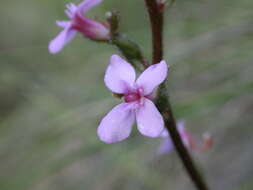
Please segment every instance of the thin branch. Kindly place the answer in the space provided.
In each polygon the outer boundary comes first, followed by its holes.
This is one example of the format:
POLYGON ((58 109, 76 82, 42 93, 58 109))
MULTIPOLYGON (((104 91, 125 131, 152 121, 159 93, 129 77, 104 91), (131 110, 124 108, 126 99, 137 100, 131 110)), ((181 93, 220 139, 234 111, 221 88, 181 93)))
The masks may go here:
POLYGON ((208 188, 203 178, 197 169, 192 158, 187 149, 186 149, 178 132, 175 119, 172 111, 168 96, 166 85, 164 82, 160 87, 159 90, 157 99, 156 104, 159 110, 162 114, 165 122, 165 126, 166 128, 169 132, 171 138, 175 146, 175 148, 188 174, 192 181, 195 185, 198 190, 208 190, 208 188))
POLYGON ((152 36, 152 44, 153 58, 152 63, 155 64, 162 60, 163 54, 163 38, 162 34, 163 30, 163 12, 159 10, 156 0, 145 0, 147 7, 151 24, 152 36))
MULTIPOLYGON (((175 146, 177 152, 185 168, 193 182, 198 190, 208 190, 208 188, 199 172, 196 167, 187 149, 186 149, 178 132, 176 124, 171 107, 168 96, 167 88, 164 82, 160 87, 158 93, 157 101, 156 103, 159 110, 162 114, 165 122, 165 126, 168 131, 175 146)), ((153 59, 153 64, 157 63, 162 60, 163 56, 163 11, 159 9, 158 5, 156 0, 145 0, 149 15, 151 24, 152 35, 153 59)))

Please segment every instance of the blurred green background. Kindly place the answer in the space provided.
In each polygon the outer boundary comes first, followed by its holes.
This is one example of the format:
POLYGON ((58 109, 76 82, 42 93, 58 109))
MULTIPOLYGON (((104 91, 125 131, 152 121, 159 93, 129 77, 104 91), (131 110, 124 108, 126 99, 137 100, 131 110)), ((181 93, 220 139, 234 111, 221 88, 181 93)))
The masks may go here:
MULTIPOLYGON (((144 138, 137 133, 121 143, 106 145, 98 140, 96 129, 101 117, 120 101, 112 97, 103 84, 103 77, 110 55, 117 52, 116 48, 103 44, 98 44, 85 39, 79 35, 57 55, 49 55, 47 48, 48 43, 60 30, 55 24, 55 20, 66 19, 63 9, 68 0, 10 0, 1 1, 0 9, 0 175, 0 190, 7 190, 117 190, 140 190, 167 189, 184 190, 194 189, 175 152, 161 156, 156 155, 160 140, 144 138)), ((171 66, 169 80, 170 95, 177 119, 185 119, 189 130, 198 140, 205 131, 212 133, 216 144, 211 150, 204 152, 192 152, 200 169, 204 174, 212 190, 253 190, 253 130, 252 126, 253 98, 253 0, 186 0, 188 1, 176 0, 175 5, 166 12, 165 41, 165 58, 171 66)), ((150 58, 150 35, 147 15, 142 0, 107 0, 88 15, 103 20, 105 12, 114 9, 119 10, 121 14, 121 29, 140 44, 146 56, 150 58)))

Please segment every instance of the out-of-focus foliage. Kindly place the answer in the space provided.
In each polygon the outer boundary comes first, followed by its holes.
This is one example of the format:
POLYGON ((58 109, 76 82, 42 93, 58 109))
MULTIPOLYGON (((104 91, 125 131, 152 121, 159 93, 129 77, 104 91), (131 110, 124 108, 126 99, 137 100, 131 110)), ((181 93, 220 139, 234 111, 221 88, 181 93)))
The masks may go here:
MULTIPOLYGON (((59 30, 54 24, 55 20, 66 18, 63 11, 66 0, 39 0, 10 0, 1 2, 0 11, 0 175, 0 190, 77 190, 90 189, 94 190, 139 189, 194 189, 175 153, 158 157, 156 153, 160 140, 142 137, 136 132, 126 141, 111 145, 106 145, 99 141, 96 135, 96 128, 102 116, 119 102, 104 88, 103 75, 110 55, 118 52, 115 48, 102 44, 96 44, 79 36, 58 55, 50 55, 47 50, 47 42, 56 35, 59 30)), ((165 58, 171 64, 169 81, 170 95, 177 118, 186 120, 188 130, 198 137, 205 131, 212 133, 215 140, 215 146, 209 152, 193 152, 194 158, 205 175, 212 190, 251 190, 253 186, 253 149, 253 119, 252 115, 253 109, 253 21, 253 0, 212 0, 192 0, 182 1, 178 0, 166 14, 165 39, 165 58)), ((116 9, 121 12, 121 30, 139 42, 146 56, 150 57, 150 34, 148 28, 148 21, 143 1, 129 0, 107 0, 89 15, 103 20, 105 11, 116 9)))

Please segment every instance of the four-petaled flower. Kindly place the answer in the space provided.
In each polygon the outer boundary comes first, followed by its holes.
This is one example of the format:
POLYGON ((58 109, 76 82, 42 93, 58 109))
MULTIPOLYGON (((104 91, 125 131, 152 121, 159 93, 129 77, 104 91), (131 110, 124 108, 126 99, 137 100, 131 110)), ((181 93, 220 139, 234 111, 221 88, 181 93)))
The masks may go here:
POLYGON ((157 86, 161 84, 166 79, 167 75, 168 67, 165 61, 161 61, 160 63, 150 66, 140 75, 135 82, 136 76, 134 68, 127 62, 117 55, 112 55, 109 65, 106 71, 104 80, 106 85, 113 93, 122 94, 123 96, 124 102, 114 107, 101 121, 97 131, 99 138, 106 143, 111 143, 121 141, 127 138, 130 134, 133 124, 136 118, 138 129, 142 135, 150 137, 159 137, 164 129, 164 122, 161 115, 152 101, 151 95, 157 86))
POLYGON ((110 36, 109 28, 106 23, 104 23, 85 17, 84 14, 92 8, 98 4, 103 0, 85 0, 77 6, 75 4, 71 3, 66 5, 66 9, 65 12, 69 18, 71 20, 67 21, 56 21, 56 24, 63 29, 49 44, 49 52, 54 54, 59 52, 64 46, 65 45, 73 39, 77 32, 80 32, 84 36, 93 40, 109 40, 110 36))

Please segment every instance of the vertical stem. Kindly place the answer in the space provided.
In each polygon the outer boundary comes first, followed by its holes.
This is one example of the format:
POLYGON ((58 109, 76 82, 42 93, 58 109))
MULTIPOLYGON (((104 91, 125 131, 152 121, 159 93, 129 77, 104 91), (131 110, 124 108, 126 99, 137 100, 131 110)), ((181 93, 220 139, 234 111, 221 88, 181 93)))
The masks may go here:
POLYGON ((157 5, 156 0, 145 0, 147 7, 151 24, 152 36, 152 48, 153 54, 152 63, 155 64, 162 60, 163 54, 163 34, 162 36, 163 30, 163 12, 159 10, 158 6, 157 5))
POLYGON ((173 142, 176 150, 189 176, 194 184, 198 190, 208 190, 208 188, 203 178, 197 169, 192 158, 187 149, 186 149, 178 132, 175 119, 172 111, 168 96, 166 85, 164 82, 160 87, 159 90, 156 104, 159 110, 162 114, 165 122, 165 126, 168 131, 173 142))
MULTIPOLYGON (((187 149, 186 149, 178 132, 176 124, 171 107, 168 96, 167 88, 164 82, 160 87, 158 93, 157 101, 156 103, 159 110, 162 114, 165 122, 165 126, 168 131, 175 146, 177 152, 188 174, 192 181, 195 185, 198 190, 208 190, 208 188, 202 177, 196 167, 187 149)), ((153 58, 153 64, 157 63, 162 60, 163 54, 163 19, 163 12, 158 6, 156 0, 145 0, 149 15, 151 24, 152 36, 153 58)))

